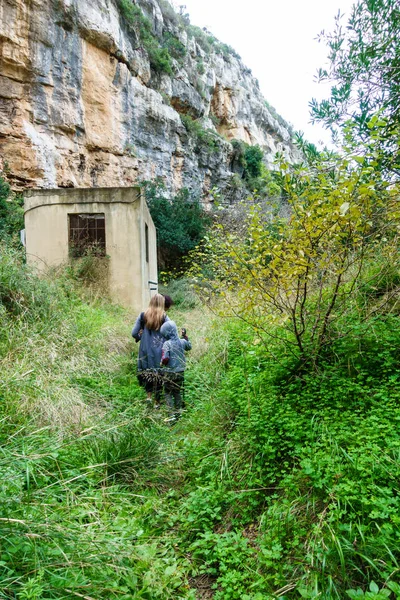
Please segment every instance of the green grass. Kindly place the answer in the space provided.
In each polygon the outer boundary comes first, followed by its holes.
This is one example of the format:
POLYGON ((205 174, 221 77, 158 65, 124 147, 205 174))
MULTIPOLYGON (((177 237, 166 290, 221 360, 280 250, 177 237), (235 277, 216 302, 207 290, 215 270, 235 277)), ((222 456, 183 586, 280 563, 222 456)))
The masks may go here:
POLYGON ((186 414, 173 429, 162 421, 167 412, 149 410, 136 380, 136 346, 129 337, 135 315, 81 292, 78 283, 68 275, 39 280, 23 265, 17 253, 3 246, 0 261, 0 278, 1 305, 0 354, 0 597, 37 600, 89 598, 142 599, 201 599, 200 587, 206 583, 215 600, 265 600, 276 598, 398 598, 400 573, 399 532, 400 428, 399 325, 397 315, 381 315, 366 332, 353 321, 353 334, 339 341, 314 372, 298 373, 277 340, 266 349, 242 323, 218 321, 196 301, 186 308, 185 282, 174 284, 182 299, 169 312, 179 327, 185 326, 193 343, 186 376, 186 414))

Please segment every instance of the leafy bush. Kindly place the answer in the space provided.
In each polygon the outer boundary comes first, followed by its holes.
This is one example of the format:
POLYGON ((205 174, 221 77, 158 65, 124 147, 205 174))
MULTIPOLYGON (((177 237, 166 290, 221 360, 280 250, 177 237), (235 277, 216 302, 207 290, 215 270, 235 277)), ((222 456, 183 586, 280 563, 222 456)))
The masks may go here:
POLYGON ((161 181, 155 182, 144 182, 145 195, 157 232, 157 238, 159 265, 160 269, 169 269, 176 270, 179 274, 185 266, 183 259, 203 238, 210 223, 210 218, 204 211, 197 198, 190 198, 188 189, 182 189, 173 200, 165 196, 165 189, 161 181))
POLYGON ((232 56, 240 60, 240 55, 230 46, 221 42, 209 31, 205 28, 201 29, 200 27, 188 24, 186 27, 187 32, 190 37, 194 38, 199 45, 206 54, 207 55, 213 51, 224 56, 225 59, 229 59, 232 56))
POLYGON ((147 17, 143 13, 140 7, 135 4, 130 0, 117 0, 121 13, 128 24, 135 32, 139 40, 143 45, 148 54, 151 68, 156 72, 165 73, 171 75, 173 71, 172 67, 171 58, 167 47, 162 47, 162 44, 153 33, 151 23, 147 17))
POLYGON ((264 155, 262 149, 257 145, 253 146, 246 146, 245 149, 243 158, 244 162, 244 175, 245 179, 257 178, 261 176, 262 168, 262 163, 264 155))
POLYGON ((264 154, 261 148, 257 145, 252 146, 240 140, 232 139, 232 145, 235 153, 234 158, 236 162, 243 170, 243 178, 247 181, 253 180, 261 176, 264 154))
POLYGON ((124 18, 130 26, 137 26, 139 33, 145 37, 151 30, 151 25, 150 21, 146 18, 139 6, 133 3, 132 0, 118 0, 118 5, 122 14, 124 18))
POLYGON ((166 17, 169 21, 175 25, 177 25, 181 24, 181 18, 179 14, 177 14, 173 7, 170 3, 169 0, 158 0, 158 2, 162 10, 163 15, 164 19, 166 17))
POLYGON ((205 129, 199 121, 194 119, 189 115, 185 114, 181 114, 181 118, 182 122, 190 136, 196 141, 195 151, 200 152, 203 148, 209 152, 219 152, 221 144, 221 139, 214 131, 205 129))
POLYGON ((155 45, 148 45, 146 49, 147 49, 149 57, 151 67, 155 72, 164 73, 171 75, 173 72, 170 55, 167 48, 160 48, 155 45))
POLYGON ((189 24, 187 27, 187 32, 190 37, 194 38, 199 45, 206 54, 207 55, 211 53, 216 40, 214 36, 208 35, 200 27, 189 24))
MULTIPOLYGON (((397 219, 398 221, 397 189, 381 181, 379 173, 372 174, 369 165, 349 168, 348 161, 337 157, 334 163, 329 155, 326 160, 314 165, 306 178, 303 166, 293 172, 287 164, 283 167, 282 179, 290 211, 289 219, 276 212, 264 213, 261 206, 251 208, 247 233, 230 233, 219 226, 206 244, 207 272, 214 266, 216 296, 225 298, 226 302, 220 313, 239 315, 261 335, 269 337, 269 329, 265 321, 266 315, 272 324, 284 319, 286 326, 285 343, 289 352, 294 352, 301 362, 317 360, 334 340, 349 334, 347 315, 354 310, 364 286, 366 271, 377 252, 382 257, 380 278, 394 283, 373 309, 367 305, 360 307, 366 323, 390 304, 389 300, 399 291, 390 273, 399 268, 397 219)), ((201 278, 202 260, 200 256, 199 274, 201 278)))
POLYGON ((13 194, 8 183, 0 176, 0 239, 8 238, 10 244, 10 240, 9 238, 14 237, 24 228, 23 196, 18 196, 13 194))
POLYGON ((182 64, 184 59, 186 55, 186 49, 180 40, 169 32, 165 32, 163 36, 163 44, 164 48, 168 51, 170 55, 177 60, 182 64))
POLYGON ((205 69, 203 61, 199 58, 197 58, 196 65, 196 69, 199 74, 199 75, 203 75, 205 73, 205 69))

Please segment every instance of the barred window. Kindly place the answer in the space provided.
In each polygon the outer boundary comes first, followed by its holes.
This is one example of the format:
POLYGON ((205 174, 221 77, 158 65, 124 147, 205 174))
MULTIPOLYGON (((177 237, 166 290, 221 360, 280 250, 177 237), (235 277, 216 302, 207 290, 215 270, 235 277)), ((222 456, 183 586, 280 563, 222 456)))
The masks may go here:
POLYGON ((71 257, 81 257, 91 253, 97 256, 106 256, 105 219, 104 212, 96 214, 69 214, 69 249, 71 257))

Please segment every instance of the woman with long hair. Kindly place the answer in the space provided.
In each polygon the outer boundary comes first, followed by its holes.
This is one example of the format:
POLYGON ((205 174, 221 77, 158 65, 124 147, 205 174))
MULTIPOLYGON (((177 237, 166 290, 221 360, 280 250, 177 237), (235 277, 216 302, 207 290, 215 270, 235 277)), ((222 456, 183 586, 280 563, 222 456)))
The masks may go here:
POLYGON ((160 365, 161 359, 162 347, 165 340, 160 333, 160 329, 164 322, 169 320, 166 312, 172 303, 171 297, 160 294, 155 294, 151 299, 147 310, 139 315, 132 330, 132 335, 136 342, 140 342, 138 361, 138 380, 140 384, 147 391, 147 398, 150 403, 153 394, 154 395, 155 407, 159 406, 163 384, 160 365))

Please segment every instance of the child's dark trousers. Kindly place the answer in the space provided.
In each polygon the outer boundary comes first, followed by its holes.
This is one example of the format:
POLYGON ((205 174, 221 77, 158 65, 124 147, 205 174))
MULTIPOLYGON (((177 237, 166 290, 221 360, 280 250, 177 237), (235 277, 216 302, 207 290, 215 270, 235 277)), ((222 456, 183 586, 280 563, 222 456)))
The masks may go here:
POLYGON ((166 404, 170 413, 177 418, 179 418, 184 404, 183 400, 184 382, 184 371, 180 372, 166 372, 164 376, 164 388, 166 404))

